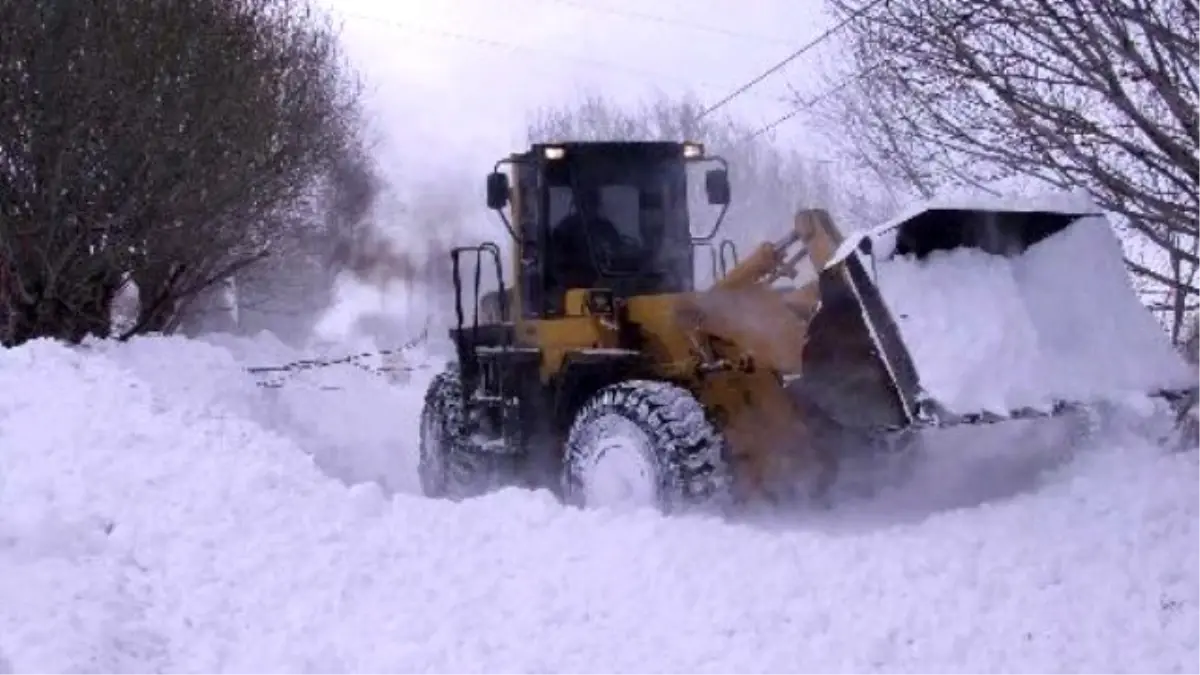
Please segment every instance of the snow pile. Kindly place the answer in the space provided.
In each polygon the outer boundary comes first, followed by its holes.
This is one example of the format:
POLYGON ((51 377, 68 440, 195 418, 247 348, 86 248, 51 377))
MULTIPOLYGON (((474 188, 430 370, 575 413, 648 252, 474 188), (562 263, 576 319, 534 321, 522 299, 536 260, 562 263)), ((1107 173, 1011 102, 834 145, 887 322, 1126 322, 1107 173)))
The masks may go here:
MULTIPOLYGON (((17 672, 490 672, 1175 671, 1196 669, 1198 625, 1198 497, 1195 453, 1168 454, 1126 438, 1049 477, 1042 488, 976 508, 932 509, 915 519, 912 493, 904 521, 889 520, 887 507, 845 529, 842 510, 778 531, 701 519, 664 519, 650 513, 587 512, 564 508, 546 494, 511 490, 460 503, 384 494, 371 483, 350 487, 322 473, 296 442, 323 418, 349 416, 356 405, 414 436, 418 405, 394 407, 379 388, 344 389, 342 408, 317 387, 298 387, 291 411, 313 425, 297 435, 273 426, 257 396, 270 395, 238 379, 241 365, 225 347, 176 339, 142 339, 129 344, 72 350, 44 341, 0 353, 0 649, 17 672)), ((321 434, 349 433, 365 416, 339 421, 321 434)))
POLYGON ((347 483, 374 482, 389 491, 416 491, 415 442, 409 416, 423 404, 424 389, 436 364, 419 345, 403 353, 414 371, 406 374, 409 387, 393 387, 394 379, 371 372, 385 364, 378 358, 315 368, 302 368, 254 377, 246 376, 245 367, 284 366, 304 360, 338 360, 361 349, 374 348, 372 344, 325 345, 310 353, 296 350, 265 332, 253 338, 216 334, 197 341, 158 338, 133 340, 130 348, 101 343, 93 347, 150 384, 171 392, 172 399, 204 408, 213 407, 249 419, 282 436, 310 456, 322 471, 347 483), (259 387, 264 383, 279 384, 271 388, 259 387), (186 360, 175 357, 181 352, 188 354, 186 360))
POLYGON ((876 262, 877 282, 905 340, 926 392, 955 413, 970 413, 985 410, 1000 413, 1023 407, 1041 407, 1058 400, 1097 400, 1195 385, 1194 377, 1130 288, 1117 238, 1102 218, 1082 218, 1065 230, 1037 244, 1018 258, 1003 258, 973 248, 934 252, 921 262, 907 256, 876 262))

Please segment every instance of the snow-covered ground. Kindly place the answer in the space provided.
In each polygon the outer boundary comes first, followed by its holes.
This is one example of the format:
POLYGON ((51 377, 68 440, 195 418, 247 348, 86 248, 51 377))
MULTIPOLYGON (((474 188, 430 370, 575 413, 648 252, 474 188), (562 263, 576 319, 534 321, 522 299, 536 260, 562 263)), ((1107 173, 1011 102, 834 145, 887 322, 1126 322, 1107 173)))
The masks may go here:
POLYGON ((1076 456, 1039 459, 1015 447, 977 461, 973 447, 961 446, 869 500, 848 498, 834 510, 729 521, 566 509, 547 494, 511 490, 460 503, 426 500, 414 494, 415 423, 428 370, 399 385, 350 366, 299 375, 281 389, 258 388, 243 367, 287 361, 296 354, 271 340, 149 338, 122 345, 96 343, 75 350, 44 341, 0 352, 0 665, 21 672, 329 672, 624 672, 997 671, 1194 672, 1198 669, 1200 536, 1197 451, 1170 453, 1143 439, 1155 423, 1149 412, 1134 425, 1116 424, 1076 456))

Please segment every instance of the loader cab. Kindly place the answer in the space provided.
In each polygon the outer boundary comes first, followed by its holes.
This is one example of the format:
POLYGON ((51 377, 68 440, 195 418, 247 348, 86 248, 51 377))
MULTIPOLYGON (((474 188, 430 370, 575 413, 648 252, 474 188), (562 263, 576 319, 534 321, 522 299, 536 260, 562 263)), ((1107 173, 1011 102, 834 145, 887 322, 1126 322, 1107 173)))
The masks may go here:
POLYGON ((706 214, 710 222, 694 224, 689 204, 689 164, 714 161, 722 166, 705 174, 706 202, 722 207, 721 217, 731 198, 724 160, 706 156, 700 144, 667 142, 574 142, 533 145, 529 150, 501 162, 487 180, 488 207, 499 211, 514 238, 517 290, 521 315, 531 319, 564 316, 566 292, 574 288, 606 288, 617 298, 693 291, 695 226, 711 230, 713 216, 706 214), (500 164, 510 164, 511 173, 500 173, 500 164))

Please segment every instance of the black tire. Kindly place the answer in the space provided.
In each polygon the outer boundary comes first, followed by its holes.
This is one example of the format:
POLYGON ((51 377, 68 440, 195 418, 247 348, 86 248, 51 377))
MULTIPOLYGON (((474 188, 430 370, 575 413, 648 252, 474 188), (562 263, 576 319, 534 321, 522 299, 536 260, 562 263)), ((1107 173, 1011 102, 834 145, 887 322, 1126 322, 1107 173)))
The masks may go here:
POLYGON ((419 444, 418 475, 423 494, 428 497, 458 499, 480 495, 495 484, 497 467, 491 456, 474 448, 467 435, 462 393, 462 384, 457 370, 452 368, 435 376, 427 390, 421 417, 419 444))
POLYGON ((725 440, 708 419, 702 406, 690 392, 673 384, 658 381, 632 380, 605 387, 589 400, 577 414, 569 432, 565 450, 563 478, 564 497, 569 504, 584 507, 601 505, 592 497, 598 464, 622 439, 626 456, 640 461, 638 480, 645 480, 639 505, 653 507, 665 513, 695 508, 722 508, 728 504, 732 483, 731 467, 727 460, 725 440))

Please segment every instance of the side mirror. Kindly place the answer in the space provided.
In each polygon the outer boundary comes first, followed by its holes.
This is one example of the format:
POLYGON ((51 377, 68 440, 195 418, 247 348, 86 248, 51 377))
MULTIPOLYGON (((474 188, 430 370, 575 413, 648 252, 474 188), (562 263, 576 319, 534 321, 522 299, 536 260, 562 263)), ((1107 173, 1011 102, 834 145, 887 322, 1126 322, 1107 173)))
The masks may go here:
POLYGON ((509 203, 510 189, 508 175, 501 172, 493 172, 488 175, 486 183, 486 192, 487 206, 491 209, 497 210, 502 209, 509 203))
POLYGON ((731 189, 728 177, 727 171, 723 169, 713 169, 706 172, 705 179, 705 187, 707 199, 710 205, 720 205, 724 206, 729 204, 731 200, 731 189))

